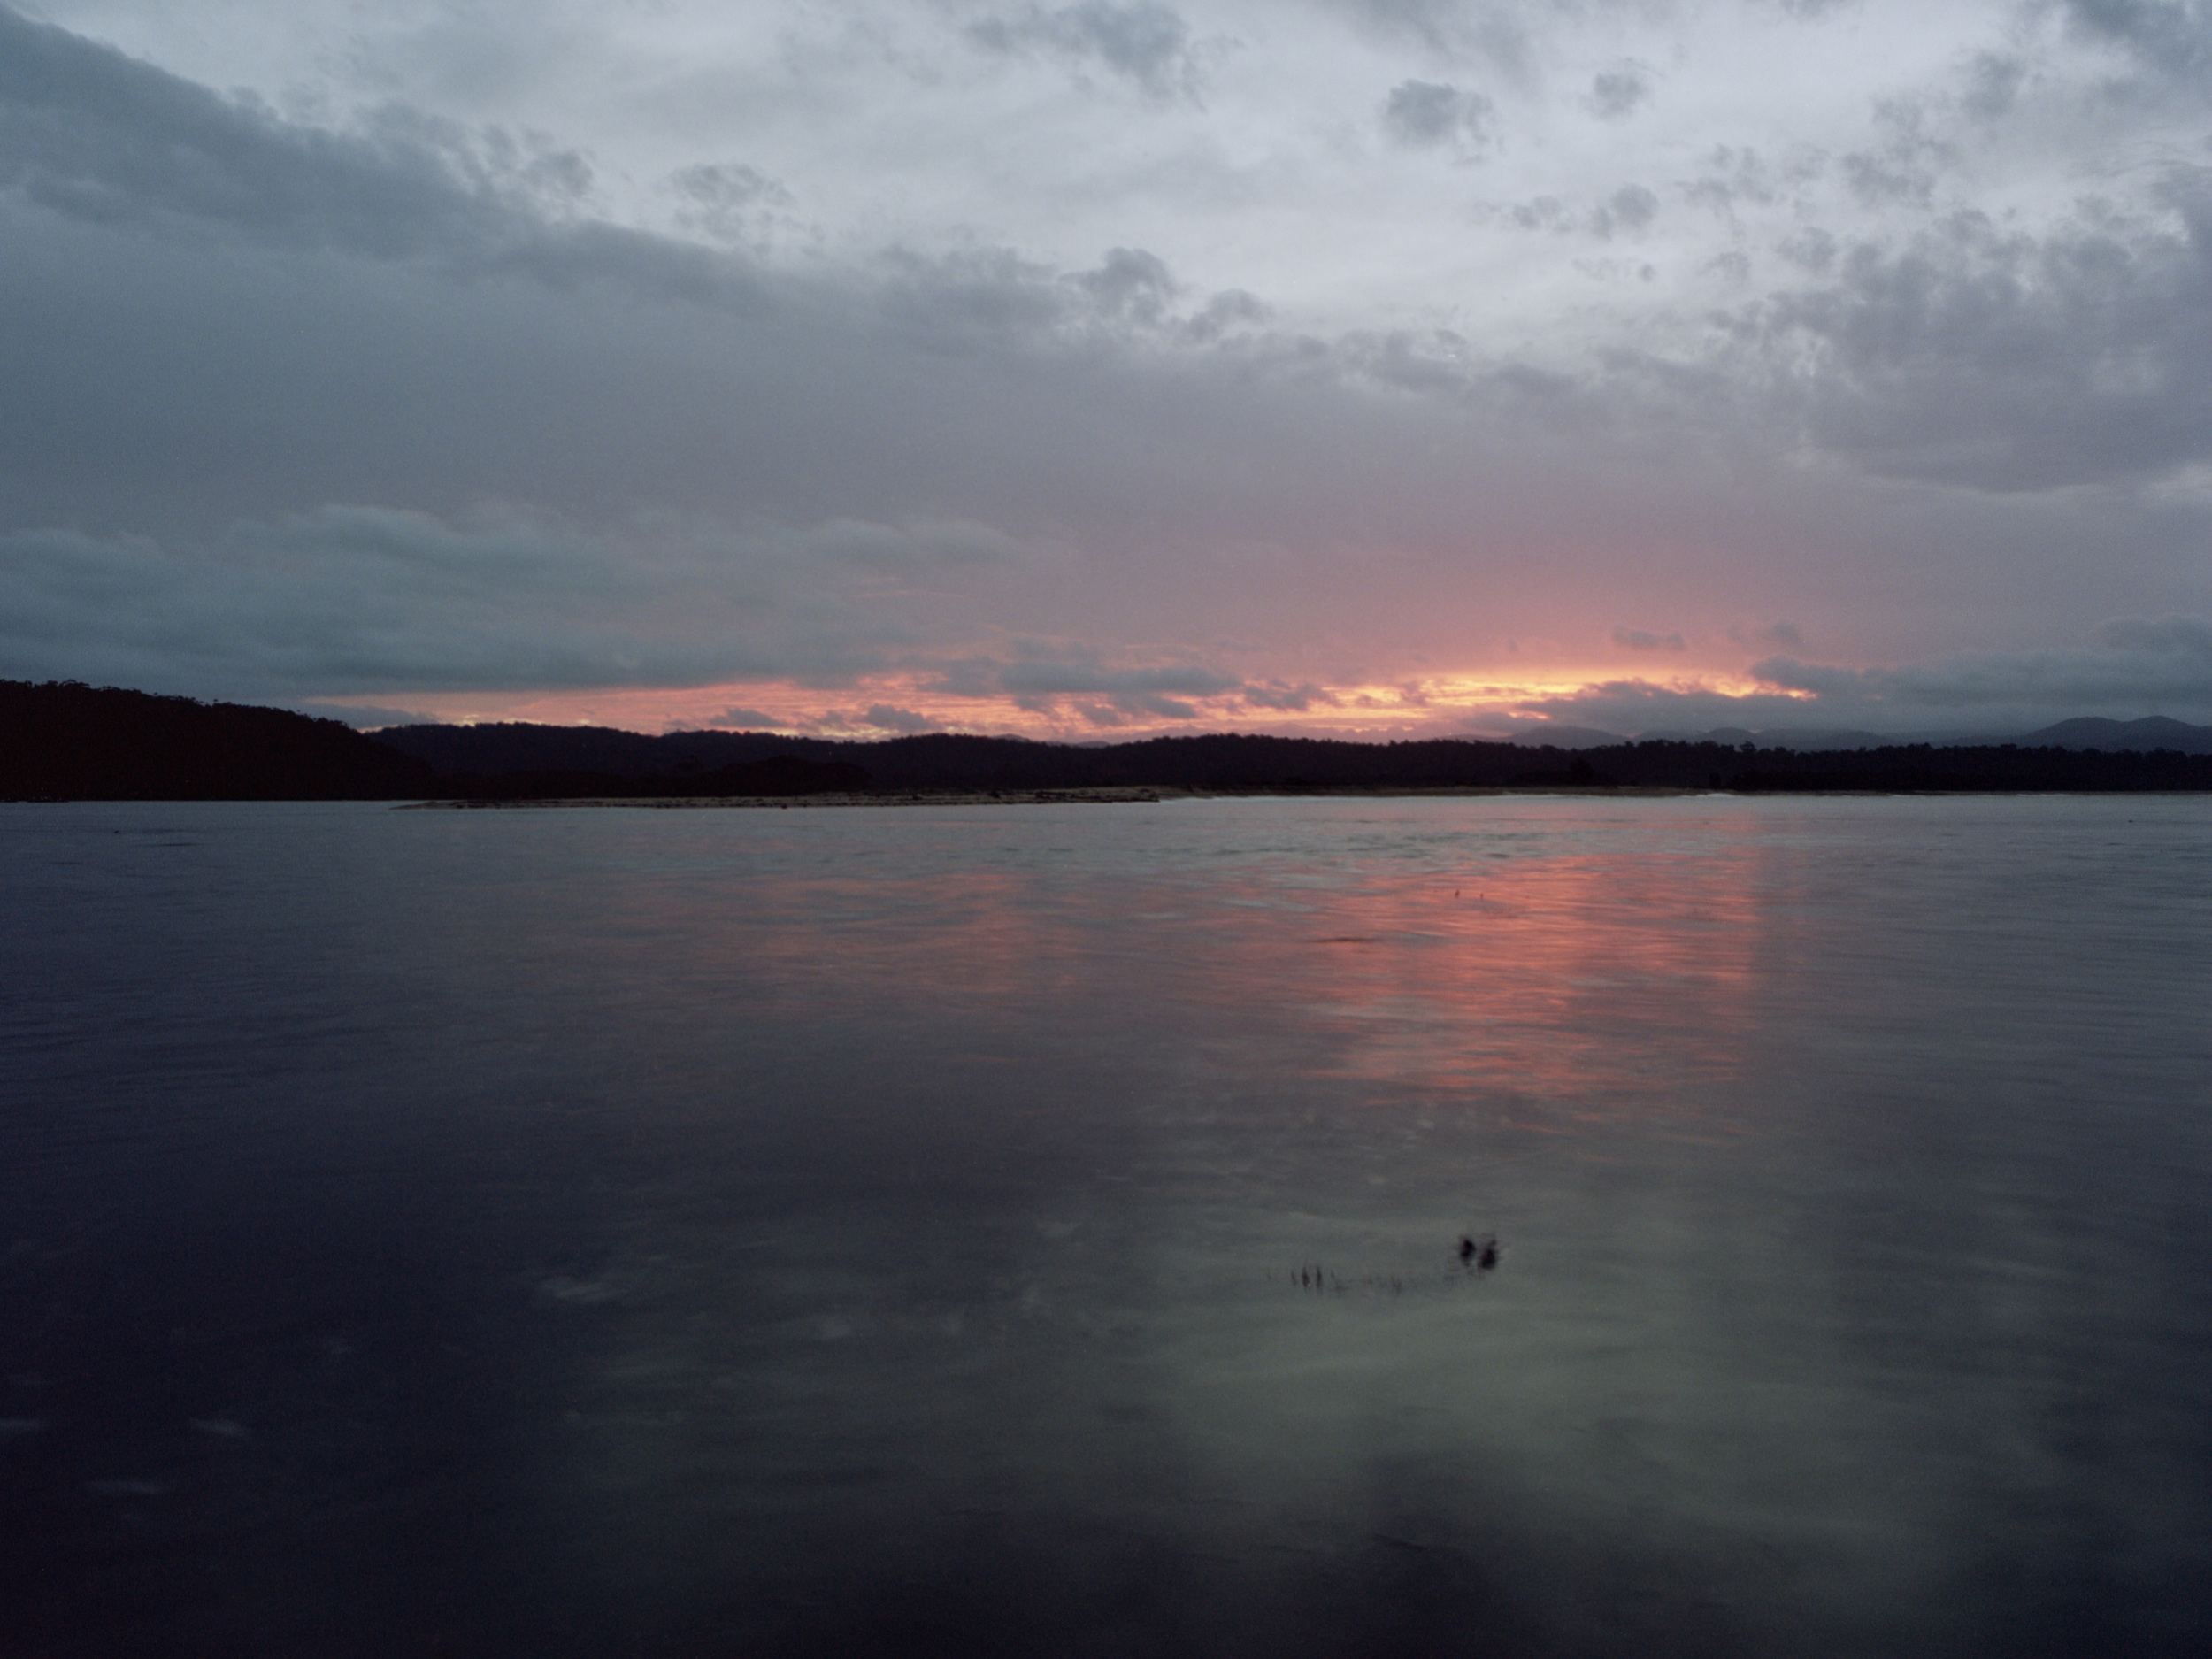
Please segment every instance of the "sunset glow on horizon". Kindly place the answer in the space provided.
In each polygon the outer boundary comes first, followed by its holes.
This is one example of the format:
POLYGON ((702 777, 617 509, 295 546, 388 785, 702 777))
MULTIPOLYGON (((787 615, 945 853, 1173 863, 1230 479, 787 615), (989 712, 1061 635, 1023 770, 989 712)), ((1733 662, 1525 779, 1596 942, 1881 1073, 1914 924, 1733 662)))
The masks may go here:
MULTIPOLYGON (((1019 736, 1055 741, 1123 741, 1205 730, 1376 741, 1447 737, 1540 739, 1546 727, 1571 727, 1572 719, 1532 711, 1579 698, 1622 680, 1592 671, 1508 680, 1477 675, 1443 676, 1400 683, 1307 687, 1291 703, 1256 702, 1240 694, 1181 700, 1188 714, 1123 710, 1077 693, 1027 706, 1007 698, 956 697, 914 676, 877 678, 833 694, 791 685, 732 685, 669 690, 614 689, 498 700, 439 695, 418 699, 423 713, 449 724, 473 725, 513 721, 565 726, 594 726, 651 733, 712 729, 763 731, 832 739, 869 741, 937 732, 1019 736)), ((1746 675, 1713 674, 1635 683, 1655 694, 1743 697, 1770 687, 1746 675)), ((1803 700, 1810 694, 1775 690, 1776 695, 1803 700)))

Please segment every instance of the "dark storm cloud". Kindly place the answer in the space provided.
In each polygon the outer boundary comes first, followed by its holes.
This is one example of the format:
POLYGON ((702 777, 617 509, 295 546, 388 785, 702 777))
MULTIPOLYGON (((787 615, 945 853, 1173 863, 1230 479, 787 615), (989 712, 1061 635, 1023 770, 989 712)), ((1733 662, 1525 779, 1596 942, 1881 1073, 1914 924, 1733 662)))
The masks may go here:
POLYGON ((1033 6, 983 19, 968 27, 968 38, 987 50, 1001 53, 1048 52, 1081 66, 1096 66, 1127 80, 1153 97, 1196 96, 1202 86, 1202 67, 1187 23, 1172 8, 1147 0, 1118 5, 1110 0, 1083 0, 1082 4, 1054 9, 1033 6))

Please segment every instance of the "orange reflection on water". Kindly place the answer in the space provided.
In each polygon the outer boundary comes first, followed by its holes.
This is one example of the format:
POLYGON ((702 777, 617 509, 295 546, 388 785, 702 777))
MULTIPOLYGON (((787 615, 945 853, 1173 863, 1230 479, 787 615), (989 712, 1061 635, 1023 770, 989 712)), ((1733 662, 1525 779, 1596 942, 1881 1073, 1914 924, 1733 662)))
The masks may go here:
POLYGON ((1681 1093, 1736 1076, 1742 1069, 1763 949, 1756 854, 1743 847, 1711 856, 1654 859, 1595 855, 1517 859, 1463 869, 1450 887, 1426 869, 1394 880, 1373 875, 1321 912, 1327 923, 1299 941, 1309 964, 1305 1010, 1340 1033, 1345 1074, 1429 1091, 1506 1093, 1549 1098, 1681 1093))
POLYGON ((886 821, 887 842, 941 837, 934 852, 856 840, 850 860, 833 856, 754 881, 725 864, 666 884, 643 915, 633 893, 620 941, 624 980, 681 1006, 720 996, 755 1019, 927 1022, 956 1040, 1048 1063, 1057 1045, 1187 1057, 1202 1077, 1334 1077, 1369 1087, 1375 1099, 1448 1095, 1540 1099, 1551 1110, 1618 1112, 1640 1099, 1696 1113, 1701 1093, 1744 1072, 1764 989, 1786 965, 1789 872, 1773 841, 1717 826, 1653 848, 1625 826, 1596 851, 1553 826, 1480 838, 1471 802, 1461 841, 1380 854, 1328 839, 1222 856, 1102 857, 1073 831, 1064 849, 1003 834, 990 818, 886 821))

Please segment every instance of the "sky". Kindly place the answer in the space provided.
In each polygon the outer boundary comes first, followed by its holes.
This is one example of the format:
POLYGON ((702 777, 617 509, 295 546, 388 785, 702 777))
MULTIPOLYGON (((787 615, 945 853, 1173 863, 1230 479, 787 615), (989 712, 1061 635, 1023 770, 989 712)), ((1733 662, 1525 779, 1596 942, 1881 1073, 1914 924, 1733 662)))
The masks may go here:
POLYGON ((419 718, 764 728, 869 738, 949 728, 1083 741, 1226 729, 1393 738, 1527 730, 2013 733, 2076 715, 2212 720, 2212 0, 0 0, 0 672, 310 709, 368 726, 419 718))

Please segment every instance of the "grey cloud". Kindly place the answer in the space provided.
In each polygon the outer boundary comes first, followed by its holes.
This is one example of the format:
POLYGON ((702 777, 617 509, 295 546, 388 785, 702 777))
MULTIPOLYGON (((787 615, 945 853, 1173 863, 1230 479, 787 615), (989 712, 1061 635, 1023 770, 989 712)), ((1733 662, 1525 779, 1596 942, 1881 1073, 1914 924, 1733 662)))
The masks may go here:
POLYGON ((1449 144, 1478 153, 1489 143, 1487 123, 1493 107, 1486 96, 1447 84, 1409 80, 1390 91, 1382 114, 1386 130, 1397 142, 1412 147, 1433 148, 1449 144))
POLYGON ((886 257, 887 281, 879 298, 887 318, 909 336, 953 346, 1014 336, 1040 337, 1051 334, 1089 308, 1078 306, 1079 293, 1048 267, 1024 258, 1010 249, 965 250, 934 258, 901 250, 886 257))
POLYGON ((1101 315, 1149 323, 1157 323, 1179 289, 1163 260, 1145 250, 1117 248, 1110 251, 1099 269, 1075 274, 1071 280, 1091 297, 1101 315))
POLYGON ((1199 718, 1200 710, 1194 705, 1164 694, 1125 694, 1116 698, 1112 705, 1118 712, 1149 714, 1158 718, 1182 720, 1191 720, 1199 718))
POLYGON ((811 528, 757 525, 733 533, 699 526, 645 526, 620 542, 513 517, 456 526, 417 511, 332 506, 277 523, 239 525, 213 544, 164 545, 144 537, 99 538, 61 529, 0 534, 0 672, 115 679, 119 683, 343 695, 393 688, 429 691, 692 684, 770 672, 833 685, 895 661, 901 637, 870 619, 864 595, 839 588, 838 571, 856 562, 872 572, 1003 556, 1005 539, 972 526, 895 527, 835 521, 811 528))
POLYGON ((2016 735, 2077 714, 2092 713, 2127 718, 2159 714, 2200 722, 2212 716, 2212 623, 2195 616, 2108 622, 2094 646, 2062 649, 1960 655, 1918 664, 1871 669, 1814 664, 1789 657, 1769 657, 1748 671, 1770 689, 1741 695, 1653 685, 1637 680, 1608 682, 1570 695, 1520 704, 1523 710, 1624 731, 1695 730, 1732 724, 1773 731, 1847 725, 1909 737, 1918 733, 2016 735))
MULTIPOLYGON (((2078 503, 1972 503, 1948 519, 1949 491, 1867 491, 1840 466, 1775 481, 1792 442, 1878 471, 2010 488, 2161 476, 2204 457, 2212 348, 2198 174, 2176 171, 2168 197, 2185 227, 2092 213, 2039 241, 1947 219, 1915 242, 1838 250, 1829 277, 1741 312, 1710 357, 1647 351, 1520 360, 1479 333, 1273 334, 1252 295, 1187 291, 1151 252, 1131 246, 1071 273, 993 249, 786 271, 590 219, 528 157, 394 115, 349 136, 317 133, 0 12, 0 528, 12 531, 0 593, 0 672, 73 674, 212 695, 398 700, 415 689, 705 681, 757 672, 833 684, 888 667, 925 674, 1001 624, 1050 634, 1079 603, 1089 625, 1179 653, 1186 629, 1225 627, 1181 583, 1198 549, 1256 547, 1255 569, 1302 573, 1306 604, 1348 604, 1344 550, 1392 549, 1377 581, 1421 594, 1464 578, 1468 614, 1622 578, 1652 500, 1732 575, 1783 571, 1763 602, 1807 614, 1872 521, 1892 569, 2040 571, 2006 592, 2007 613, 2047 626, 2085 536, 2134 584, 2100 603, 2157 609, 2192 522, 2139 510, 2093 523, 2078 503), (1834 486, 1778 534, 1714 528, 1703 480, 1726 470, 1750 502, 1834 486), (1568 572, 1535 572, 1517 549, 1568 537, 1593 549, 1568 572), (25 78, 23 40, 69 71, 25 78), (913 588, 926 601, 872 608, 859 595, 913 588)), ((1110 715, 1297 694, 1213 675, 1201 690, 1114 681, 1025 694, 1110 715)), ((1791 190, 1790 164, 1755 158, 1714 171, 1731 188, 1791 190)), ((739 204, 769 199, 734 170, 699 188, 739 204)), ((1401 618, 1434 607, 1384 593, 1401 618)), ((1272 603, 1262 580, 1233 603, 1272 603)))
POLYGON ((2204 0, 2063 0, 2070 30, 2078 38, 2120 46, 2153 70, 2162 74, 2194 74, 2212 62, 2212 6, 2204 0))
MULTIPOLYGON (((1730 249, 1714 256, 1702 268, 1724 277, 1732 284, 1740 285, 1748 281, 1752 273, 1752 265, 1749 256, 1740 250, 1730 249)), ((1652 273, 1655 268, 1647 265, 1642 267, 1644 273, 1652 273)))
POLYGON ((1118 5, 1110 0, 1085 0, 1080 4, 1049 11, 1033 5, 1012 15, 986 19, 969 27, 968 37, 988 50, 1007 54, 1044 50, 1079 64, 1094 64, 1129 81, 1154 97, 1196 96, 1203 84, 1202 65, 1187 26, 1177 11, 1149 0, 1118 5))
POLYGON ((1617 648, 1640 652, 1668 651, 1681 652, 1686 649, 1685 637, 1678 631, 1663 634, 1642 629, 1632 629, 1616 626, 1612 631, 1612 641, 1617 648))
POLYGON ((1147 717, 1182 720, 1198 718, 1201 711, 1188 698, 1222 698, 1248 691, 1237 678, 1198 664, 1119 667, 1088 652, 1065 652, 1053 655, 1028 654, 1010 660, 979 657, 941 665, 930 687, 940 694, 981 700, 1004 696, 1026 711, 1050 713, 1071 712, 1090 724, 1112 726, 1147 717))
POLYGON ((1648 72, 1640 65, 1628 62, 1594 75, 1584 101, 1586 108, 1601 119, 1617 120, 1627 118, 1645 104, 1652 96, 1648 72))
POLYGON ((1517 204, 1507 210, 1508 216, 1517 227, 1527 230, 1558 230, 1569 227, 1569 217, 1564 204, 1555 196, 1544 196, 1517 204))
POLYGON ((1819 227, 1809 227, 1776 244, 1776 251, 1791 263, 1809 273, 1824 273, 1832 269, 1839 249, 1836 238, 1819 227))
POLYGON ((386 257, 495 245, 511 236, 518 220, 515 187, 526 172, 503 144, 481 158, 468 156, 448 127, 388 113, 374 134, 350 138, 285 125, 254 105, 236 104, 99 45, 0 8, 0 183, 54 211, 96 222, 205 223, 275 242, 340 248, 386 257))
POLYGON ((2193 660, 2201 665, 2212 665, 2212 621, 2194 616, 2170 616, 2157 618, 2115 618, 2101 625, 2098 631, 2100 641, 2108 650, 2138 653, 2163 661, 2193 660))
POLYGON ((1239 689, 1237 679, 1202 666, 1189 664, 1130 669, 1115 669, 1079 661, 1032 661, 1011 662, 1000 667, 995 678, 999 687, 1019 696, 1053 697, 1071 695, 1143 695, 1177 694, 1187 695, 1217 695, 1239 689))
POLYGON ((1811 147, 1799 147, 1778 160, 1751 147, 1719 145, 1705 159, 1702 174, 1683 187, 1684 198, 1725 216, 1732 214, 1739 204, 1766 207, 1798 197, 1824 174, 1830 164, 1827 155, 1811 147))
POLYGON ((344 134, 282 121, 252 102, 234 102, 108 48, 0 8, 0 200, 10 195, 70 220, 196 242, 214 238, 273 248, 426 263, 478 276, 519 273, 561 283, 599 277, 717 303, 753 303, 758 292, 742 266, 726 258, 575 215, 576 197, 589 188, 589 164, 573 152, 532 152, 496 128, 478 134, 395 105, 376 111, 362 132, 344 134))
POLYGON ((1271 314, 1271 308, 1256 296, 1241 288, 1216 292, 1197 311, 1183 320, 1181 326, 1187 337, 1198 343, 1210 343, 1240 329, 1252 328, 1267 321, 1271 314))
POLYGON ((1878 207, 1899 204, 1925 208, 1933 199, 1939 177, 1958 159, 1957 147, 1936 130, 1924 104, 1912 99, 1897 99, 1885 102, 1877 112, 1884 140, 1878 148, 1848 153, 1839 163, 1846 185, 1863 205, 1878 207))
POLYGON ((1774 300, 1760 321, 1773 346, 1790 359, 1810 439, 1883 472, 2014 490, 2160 476, 2212 456, 2212 169, 2173 169, 2165 192, 2186 227, 2180 233, 2088 207, 2072 223, 2041 239, 2002 230, 1980 214, 1958 213, 1893 253, 1863 243, 1843 257, 1834 282, 1774 300))
POLYGON ((142 538, 102 540, 64 531, 18 532, 0 540, 8 596, 0 612, 0 649, 15 672, 88 663, 122 683, 170 685, 182 679, 225 692, 245 684, 339 694, 401 687, 426 690, 488 686, 613 684, 631 676, 679 682, 710 670, 723 649, 697 638, 640 632, 599 616, 625 566, 576 544, 512 526, 462 532, 413 513, 332 509, 283 526, 247 526, 218 548, 166 548, 142 538))
POLYGON ((1613 192, 1603 206, 1593 211, 1592 227, 1600 236, 1609 237, 1618 230, 1637 234, 1648 227, 1656 216, 1659 205, 1657 196, 1640 185, 1628 184, 1613 192))
POLYGON ((1240 689, 1241 699, 1248 706, 1280 711, 1304 711, 1317 705, 1332 706, 1336 701, 1320 687, 1311 684, 1288 686, 1277 682, 1266 686, 1247 685, 1240 689))
POLYGON ((902 250, 883 261, 887 281, 866 300, 914 341, 940 349, 972 349, 1000 344, 1060 342, 1088 345, 1101 336, 1202 346, 1223 342, 1266 321, 1270 310, 1256 296, 1240 289, 1214 293, 1192 309, 1178 311, 1175 303, 1187 292, 1160 257, 1142 249, 1114 248, 1091 270, 1062 273, 1005 249, 969 250, 932 257, 902 250))
POLYGON ((1726 631, 1728 639, 1740 645, 1758 644, 1786 649, 1801 649, 1806 642, 1803 630, 1793 622, 1783 618, 1752 629, 1741 625, 1733 625, 1726 631))
POLYGON ((1932 169, 1914 165, 1891 153, 1864 151, 1847 154, 1840 158, 1840 167, 1849 188, 1862 204, 1875 207, 1895 204, 1927 207, 1932 199, 1936 176, 1932 169))
POLYGON ((860 722, 879 730, 901 735, 915 735, 940 732, 947 729, 944 723, 923 714, 887 704, 879 703, 869 706, 860 722))
POLYGON ((1458 0, 1339 0, 1340 7, 1380 32, 1408 35, 1440 52, 1448 52, 1465 36, 1464 8, 1458 0))
POLYGON ((2019 58, 2007 54, 1985 52, 1976 55, 1967 69, 1967 88, 1962 99, 1962 107, 1976 119, 1993 122, 2010 113, 2027 76, 2027 65, 2019 58))
POLYGON ((2200 617, 2117 619, 2102 625, 2094 647, 2024 652, 1979 652, 1901 668, 1853 668, 1809 664, 1787 657, 1768 658, 1749 670, 1760 680, 1784 689, 1812 693, 1823 702, 1864 710, 1870 717, 1885 712, 1916 718, 1968 713, 2019 716, 2042 710, 2185 717, 2212 711, 2212 624, 2200 617))
POLYGON ((780 182, 747 164, 700 164, 679 170, 671 176, 671 183, 680 193, 705 207, 715 209, 749 208, 757 204, 788 205, 794 200, 789 191, 780 182))
POLYGON ((1836 722, 1828 705, 1777 692, 1738 695, 1715 691, 1658 686, 1640 680, 1616 680, 1592 685, 1573 695, 1530 700, 1517 706, 1523 714, 1544 716, 1549 721, 1631 734, 1654 731, 1675 733, 1701 731, 1717 726, 1747 726, 1755 728, 1836 722))
POLYGON ((746 163, 698 164, 672 173, 668 185, 685 204, 680 219, 687 227, 729 242, 757 246, 766 242, 776 230, 793 222, 784 211, 795 205, 794 196, 782 183, 746 163))
POLYGON ((710 718, 706 723, 710 727, 741 730, 773 730, 783 724, 777 717, 759 710, 740 705, 725 709, 710 718))
POLYGON ((1019 562, 1029 550, 1013 538, 990 526, 956 521, 891 525, 838 518, 798 537, 785 537, 790 549, 810 559, 825 559, 890 572, 965 565, 993 565, 1019 562))
POLYGON ((1530 29, 1519 6, 1490 0, 1331 0, 1333 4, 1374 33, 1388 38, 1409 39, 1448 61, 1481 58, 1517 78, 1527 73, 1531 53, 1530 29))

